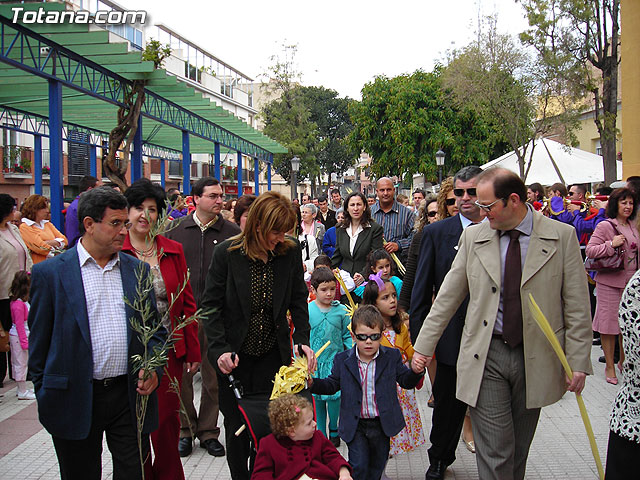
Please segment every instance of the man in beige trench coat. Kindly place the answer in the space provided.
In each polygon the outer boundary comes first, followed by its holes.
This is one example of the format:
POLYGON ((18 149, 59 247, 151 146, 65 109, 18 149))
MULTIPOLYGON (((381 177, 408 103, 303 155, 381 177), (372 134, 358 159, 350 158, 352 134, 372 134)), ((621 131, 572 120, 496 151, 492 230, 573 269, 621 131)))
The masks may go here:
POLYGON ((482 480, 524 479, 527 457, 542 407, 558 401, 567 390, 580 393, 584 387, 586 375, 592 373, 590 354, 592 339, 590 311, 586 277, 575 232, 571 226, 548 219, 526 205, 526 187, 518 176, 509 171, 497 168, 484 171, 477 180, 477 205, 486 212, 489 221, 467 228, 461 236, 457 255, 416 340, 414 361, 420 366, 427 365, 448 322, 466 295, 470 295, 457 366, 457 398, 470 406, 476 446, 479 476, 482 480), (573 380, 569 382, 558 359, 527 307, 530 292, 543 311, 563 348, 574 374, 573 380), (512 241, 517 251, 519 261, 513 260, 512 241), (510 230, 518 230, 515 240, 511 240, 510 230), (514 263, 521 281, 514 280, 514 263))

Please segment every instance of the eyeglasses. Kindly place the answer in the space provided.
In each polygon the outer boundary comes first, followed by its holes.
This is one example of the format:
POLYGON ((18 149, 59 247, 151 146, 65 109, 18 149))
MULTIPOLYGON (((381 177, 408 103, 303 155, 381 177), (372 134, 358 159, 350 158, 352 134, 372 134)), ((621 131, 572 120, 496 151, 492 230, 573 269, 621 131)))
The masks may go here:
POLYGON ((469 196, 476 196, 476 188, 472 188, 464 189, 460 188, 457 188, 453 189, 453 192, 456 197, 460 197, 464 196, 465 191, 467 192, 469 196))
POLYGON ((430 217, 435 217, 437 215, 437 211, 431 211, 427 213, 427 216, 430 217))
POLYGON ((505 200, 501 198, 500 198, 487 205, 481 204, 477 201, 474 202, 474 204, 484 211, 487 212, 491 212, 492 207, 497 203, 502 200, 505 200))
POLYGON ((455 198, 447 198, 445 201, 446 205, 449 206, 453 206, 455 204, 456 200, 455 198))
POLYGON ((132 227, 132 223, 128 221, 118 220, 113 220, 115 221, 108 222, 96 221, 96 223, 105 223, 115 229, 119 230, 123 228, 123 227, 128 230, 132 227))
POLYGON ((382 335, 381 333, 375 333, 370 335, 362 334, 355 334, 356 339, 363 342, 368 340, 369 338, 373 341, 377 341, 381 339, 382 335))
POLYGON ((211 199, 209 200, 214 200, 214 201, 220 198, 222 198, 222 194, 207 194, 209 195, 204 195, 201 197, 205 197, 211 199))
POLYGON ((570 196, 576 195, 579 193, 576 191, 569 191, 568 194, 570 196))

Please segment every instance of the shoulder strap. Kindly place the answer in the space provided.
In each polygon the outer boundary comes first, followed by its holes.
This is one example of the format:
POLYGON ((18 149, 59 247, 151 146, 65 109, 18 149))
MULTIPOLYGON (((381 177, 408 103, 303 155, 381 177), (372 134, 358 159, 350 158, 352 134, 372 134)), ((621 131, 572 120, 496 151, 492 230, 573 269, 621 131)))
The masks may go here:
POLYGON ((617 235, 619 235, 621 234, 614 223, 610 220, 606 220, 613 228, 617 235))

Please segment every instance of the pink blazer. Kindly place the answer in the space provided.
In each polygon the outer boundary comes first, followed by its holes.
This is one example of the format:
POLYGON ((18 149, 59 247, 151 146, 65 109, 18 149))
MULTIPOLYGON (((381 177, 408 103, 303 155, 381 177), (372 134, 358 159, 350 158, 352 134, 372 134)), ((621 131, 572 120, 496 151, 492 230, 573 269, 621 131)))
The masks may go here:
MULTIPOLYGON (((620 230, 617 219, 608 219, 599 223, 594 231, 586 248, 586 255, 591 258, 597 258, 610 256, 614 254, 615 249, 611 247, 610 242, 616 234, 615 230, 609 222, 613 223, 620 230)), ((625 259, 624 269, 616 272, 599 272, 594 279, 598 283, 617 288, 624 288, 637 269, 636 262, 629 262, 625 259)), ((625 235, 625 240, 622 248, 627 252, 624 257, 629 257, 631 243, 625 235)), ((640 238, 637 228, 634 221, 630 221, 629 225, 635 234, 636 238, 640 238)))

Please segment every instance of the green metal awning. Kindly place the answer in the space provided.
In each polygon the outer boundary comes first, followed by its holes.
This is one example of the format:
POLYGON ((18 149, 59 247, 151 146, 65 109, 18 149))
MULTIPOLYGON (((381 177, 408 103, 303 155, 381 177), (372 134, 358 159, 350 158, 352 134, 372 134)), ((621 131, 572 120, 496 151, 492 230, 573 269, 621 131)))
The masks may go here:
MULTIPOLYGON (((153 62, 141 60, 141 52, 129 52, 127 42, 111 42, 116 36, 110 32, 84 24, 29 24, 24 26, 109 71, 129 81, 147 80, 146 91, 163 98, 168 102, 185 110, 196 119, 203 119, 216 125, 234 137, 254 145, 259 149, 270 154, 286 153, 287 149, 224 109, 189 85, 162 69, 154 70, 153 62)), ((0 61, 0 105, 46 118, 49 114, 48 79, 0 61)), ((63 86, 63 122, 102 132, 107 135, 116 125, 118 105, 67 86, 63 86)), ((146 117, 142 123, 142 135, 143 143, 177 151, 182 151, 182 131, 177 127, 146 117)), ((0 15, 9 18, 13 18, 12 7, 18 6, 27 10, 42 8, 48 11, 65 11, 64 5, 55 3, 35 3, 37 4, 0 5, 0 15)), ((213 153, 213 141, 191 134, 190 153, 213 153)), ((5 31, 2 39, 5 51, 14 36, 5 31)), ((15 49, 10 52, 9 57, 20 55, 19 50, 15 49)), ((223 148, 231 146, 223 144, 223 148)))

